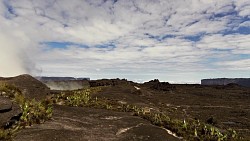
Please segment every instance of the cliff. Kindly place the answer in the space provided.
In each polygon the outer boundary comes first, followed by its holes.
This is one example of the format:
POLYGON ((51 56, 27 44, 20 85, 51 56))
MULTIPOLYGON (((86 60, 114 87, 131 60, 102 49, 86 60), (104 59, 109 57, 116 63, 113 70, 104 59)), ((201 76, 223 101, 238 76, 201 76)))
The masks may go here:
POLYGON ((218 78, 214 79, 202 79, 201 81, 201 85, 227 85, 233 83, 233 84, 237 84, 241 86, 248 87, 250 87, 250 78, 218 78))
POLYGON ((66 77, 37 77, 35 78, 42 82, 52 90, 73 90, 82 89, 88 87, 89 87, 89 82, 87 82, 91 79, 89 78, 82 78, 66 77))

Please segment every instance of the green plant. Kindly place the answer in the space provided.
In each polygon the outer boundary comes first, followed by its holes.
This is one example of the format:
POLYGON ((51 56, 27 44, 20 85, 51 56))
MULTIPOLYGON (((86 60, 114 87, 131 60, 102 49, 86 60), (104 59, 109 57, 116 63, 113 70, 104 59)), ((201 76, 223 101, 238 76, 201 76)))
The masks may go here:
POLYGON ((10 127, 7 129, 0 129, 0 140, 5 139, 3 140, 10 139, 12 134, 16 132, 18 130, 25 127, 25 126, 29 126, 36 123, 42 123, 46 120, 50 119, 52 115, 52 107, 51 102, 50 102, 47 100, 43 100, 39 102, 32 100, 26 99, 22 94, 20 90, 15 87, 11 85, 4 84, 0 84, 0 94, 10 98, 15 102, 20 105, 22 112, 22 114, 18 122, 14 124, 10 127))
POLYGON ((185 139, 190 141, 194 140, 213 141, 218 141, 237 140, 239 139, 237 134, 235 130, 230 129, 222 132, 221 130, 217 128, 213 125, 204 123, 194 119, 185 119, 183 120, 174 118, 170 118, 166 113, 162 112, 151 112, 149 107, 137 107, 136 105, 126 104, 121 104, 115 101, 109 99, 101 98, 94 97, 96 98, 91 98, 91 94, 97 91, 101 90, 101 88, 95 89, 90 88, 90 89, 74 91, 68 94, 63 93, 59 95, 55 96, 53 101, 64 101, 63 103, 70 106, 79 106, 99 108, 104 108, 104 109, 120 111, 125 112, 132 112, 134 116, 138 116, 149 121, 153 124, 158 126, 163 127, 171 131, 177 135, 185 139))
MULTIPOLYGON (((91 105, 91 102, 92 104, 94 100, 91 99, 90 93, 94 93, 101 90, 101 88, 97 87, 88 89, 81 90, 77 90, 66 93, 57 94, 52 97, 52 101, 57 104, 64 104, 70 106, 84 106, 91 105)), ((95 100, 97 103, 98 101, 97 96, 95 100)))
POLYGON ((0 140, 6 140, 10 139, 11 134, 9 130, 0 129, 0 140))
POLYGON ((25 100, 24 103, 21 104, 22 114, 21 118, 20 119, 20 125, 25 126, 29 126, 35 123, 37 124, 42 123, 46 120, 50 119, 52 115, 52 105, 47 104, 45 101, 38 102, 34 100, 30 101, 29 100, 25 100))

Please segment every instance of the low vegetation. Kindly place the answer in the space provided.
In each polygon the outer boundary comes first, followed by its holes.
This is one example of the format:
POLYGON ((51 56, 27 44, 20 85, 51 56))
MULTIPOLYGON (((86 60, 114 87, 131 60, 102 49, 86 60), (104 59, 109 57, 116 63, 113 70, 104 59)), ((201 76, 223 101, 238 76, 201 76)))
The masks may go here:
POLYGON ((223 130, 216 127, 212 125, 203 123, 198 120, 192 119, 182 119, 184 120, 176 119, 171 119, 169 116, 162 112, 151 112, 147 109, 143 107, 138 107, 134 105, 121 104, 111 100, 103 98, 96 98, 98 97, 92 98, 90 94, 101 90, 101 87, 94 87, 89 89, 83 90, 73 91, 70 93, 63 93, 55 95, 52 98, 53 102, 57 104, 72 106, 92 107, 125 112, 133 112, 135 116, 138 116, 145 119, 149 121, 153 124, 167 129, 174 133, 178 136, 190 141, 194 140, 213 141, 239 140, 240 138, 237 134, 235 130, 231 129, 223 130))
POLYGON ((52 103, 49 102, 49 100, 45 100, 39 101, 26 99, 22 94, 20 90, 15 87, 11 85, 4 84, 0 84, 0 95, 7 97, 9 97, 14 102, 15 102, 20 105, 21 111, 22 111, 20 116, 19 119, 17 119, 15 123, 13 123, 10 125, 7 124, 5 128, 0 129, 0 140, 5 139, 10 139, 13 134, 18 130, 27 126, 31 126, 33 124, 37 124, 42 123, 51 118, 52 114, 52 103))
POLYGON ((241 140, 234 129, 226 129, 222 130, 210 124, 207 124, 195 119, 174 119, 169 117, 166 113, 162 112, 152 112, 144 107, 138 107, 134 105, 122 104, 112 100, 103 98, 91 97, 91 94, 100 91, 103 87, 95 87, 87 89, 73 91, 63 92, 60 94, 54 94, 51 98, 39 102, 34 100, 28 100, 22 95, 21 91, 14 87, 10 85, 0 84, 0 95, 12 98, 11 99, 15 102, 19 104, 22 111, 22 113, 18 121, 8 128, 4 128, 0 129, 0 140, 4 139, 5 140, 11 139, 11 136, 18 130, 25 127, 33 124, 37 124, 42 123, 51 118, 52 114, 52 103, 62 105, 84 107, 100 108, 105 109, 124 112, 133 112, 134 116, 138 116, 145 119, 149 121, 153 124, 169 130, 176 134, 178 136, 190 141, 194 140, 213 141, 241 140))

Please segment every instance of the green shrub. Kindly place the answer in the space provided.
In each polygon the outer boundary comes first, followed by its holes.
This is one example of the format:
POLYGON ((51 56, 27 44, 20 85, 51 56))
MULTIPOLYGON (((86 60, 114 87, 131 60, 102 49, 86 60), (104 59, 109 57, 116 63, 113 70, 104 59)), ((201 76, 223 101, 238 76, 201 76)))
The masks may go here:
POLYGON ((42 123, 47 120, 51 118, 52 116, 52 105, 47 105, 45 101, 39 102, 38 102, 34 100, 31 101, 25 100, 24 103, 21 104, 22 114, 21 118, 20 119, 20 125, 23 126, 29 126, 33 124, 38 124, 42 123))

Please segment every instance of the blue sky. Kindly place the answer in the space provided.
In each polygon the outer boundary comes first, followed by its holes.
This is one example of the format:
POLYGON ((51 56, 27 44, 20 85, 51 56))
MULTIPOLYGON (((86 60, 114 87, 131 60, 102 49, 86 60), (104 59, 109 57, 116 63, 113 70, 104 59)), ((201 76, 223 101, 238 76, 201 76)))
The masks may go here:
POLYGON ((142 82, 157 78, 163 81, 167 81, 175 83, 199 83, 201 78, 228 77, 250 77, 250 1, 244 0, 222 0, 218 1, 196 0, 107 0, 77 0, 73 1, 63 0, 4 0, 0 2, 0 39, 1 43, 0 62, 1 71, 0 76, 10 76, 17 75, 21 73, 29 73, 33 75, 60 76, 89 77, 93 79, 108 78, 126 78, 130 80, 142 82), (11 67, 5 60, 10 60, 14 63, 11 67))

